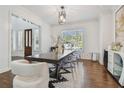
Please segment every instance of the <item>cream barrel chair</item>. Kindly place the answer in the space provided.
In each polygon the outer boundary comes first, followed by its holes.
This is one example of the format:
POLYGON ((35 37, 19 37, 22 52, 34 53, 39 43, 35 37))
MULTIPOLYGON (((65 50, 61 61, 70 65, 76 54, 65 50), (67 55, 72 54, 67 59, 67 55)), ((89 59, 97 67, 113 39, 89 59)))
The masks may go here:
POLYGON ((36 62, 30 63, 26 60, 15 60, 17 61, 12 61, 11 64, 12 73, 16 75, 13 80, 13 87, 16 88, 48 88, 49 76, 48 64, 44 62, 40 63, 36 62))

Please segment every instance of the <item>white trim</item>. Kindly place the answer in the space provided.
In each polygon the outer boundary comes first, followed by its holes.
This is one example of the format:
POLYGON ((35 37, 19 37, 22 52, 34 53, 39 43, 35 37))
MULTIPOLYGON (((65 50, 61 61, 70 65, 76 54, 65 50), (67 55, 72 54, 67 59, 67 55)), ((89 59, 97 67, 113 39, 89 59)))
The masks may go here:
POLYGON ((120 5, 115 9, 114 13, 115 13, 124 5, 120 5))
POLYGON ((10 9, 9 8, 8 15, 8 26, 9 24, 8 33, 9 33, 8 38, 8 70, 10 67, 10 63, 12 59, 11 58, 11 31, 12 29, 11 20, 12 22, 11 17, 11 13, 12 13, 10 9))
POLYGON ((12 68, 7 68, 9 67, 1 69, 0 68, 0 73, 3 73, 8 71, 12 68))

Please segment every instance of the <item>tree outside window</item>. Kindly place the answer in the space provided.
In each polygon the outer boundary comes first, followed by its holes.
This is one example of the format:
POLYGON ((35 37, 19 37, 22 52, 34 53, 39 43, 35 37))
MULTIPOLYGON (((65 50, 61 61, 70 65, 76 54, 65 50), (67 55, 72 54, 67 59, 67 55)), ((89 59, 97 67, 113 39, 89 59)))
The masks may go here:
POLYGON ((62 36, 64 44, 65 49, 82 49, 84 45, 83 44, 83 31, 81 30, 66 30, 62 32, 62 36))

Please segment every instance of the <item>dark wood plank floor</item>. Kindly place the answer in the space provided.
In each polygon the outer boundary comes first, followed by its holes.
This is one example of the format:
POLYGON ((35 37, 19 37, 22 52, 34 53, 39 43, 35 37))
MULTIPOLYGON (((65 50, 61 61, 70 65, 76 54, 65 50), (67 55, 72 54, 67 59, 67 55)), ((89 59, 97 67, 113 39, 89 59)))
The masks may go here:
POLYGON ((83 86, 81 87, 94 88, 116 88, 120 87, 111 76, 106 70, 102 64, 101 66, 98 62, 88 61, 83 61, 84 78, 82 79, 84 79, 83 86))
POLYGON ((10 71, 0 74, 0 88, 11 88, 12 87, 12 83, 14 75, 12 75, 11 71, 10 71))
MULTIPOLYGON (((108 73, 105 69, 104 66, 103 66, 96 62, 88 61, 84 60, 86 61, 81 62, 83 63, 83 70, 82 68, 83 72, 83 76, 82 80, 83 78, 82 88, 118 88, 119 86, 115 81, 108 73)), ((0 74, 0 88, 10 88, 12 87, 12 83, 13 75, 12 76, 11 71, 10 71, 0 74)))

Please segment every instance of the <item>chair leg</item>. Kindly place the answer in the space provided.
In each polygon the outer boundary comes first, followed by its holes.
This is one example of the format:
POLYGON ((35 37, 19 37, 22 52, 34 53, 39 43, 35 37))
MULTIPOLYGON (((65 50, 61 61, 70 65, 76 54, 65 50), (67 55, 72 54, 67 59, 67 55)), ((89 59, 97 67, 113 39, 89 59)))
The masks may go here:
POLYGON ((72 63, 70 63, 72 75, 73 80, 74 78, 74 73, 72 63))
POLYGON ((75 75, 76 79, 78 75, 78 71, 79 65, 77 61, 75 64, 75 75))

